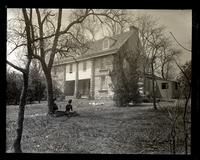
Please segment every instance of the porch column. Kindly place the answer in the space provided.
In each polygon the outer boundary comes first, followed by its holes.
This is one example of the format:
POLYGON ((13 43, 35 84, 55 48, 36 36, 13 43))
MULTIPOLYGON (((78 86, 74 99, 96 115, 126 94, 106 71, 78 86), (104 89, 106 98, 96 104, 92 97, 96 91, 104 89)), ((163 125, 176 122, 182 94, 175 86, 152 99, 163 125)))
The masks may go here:
POLYGON ((95 58, 91 59, 91 73, 90 86, 90 99, 94 99, 94 91, 95 77, 95 66, 94 59, 95 58))
POLYGON ((78 73, 79 67, 79 62, 76 62, 76 69, 75 82, 74 95, 75 98, 77 98, 77 97, 78 93, 77 95, 78 91, 78 81, 79 77, 78 73))

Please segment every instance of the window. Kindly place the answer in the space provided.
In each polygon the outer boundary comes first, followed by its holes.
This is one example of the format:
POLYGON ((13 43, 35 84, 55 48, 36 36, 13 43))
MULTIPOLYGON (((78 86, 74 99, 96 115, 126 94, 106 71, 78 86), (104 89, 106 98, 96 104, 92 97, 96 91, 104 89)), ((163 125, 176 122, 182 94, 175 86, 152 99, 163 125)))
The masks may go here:
POLYGON ((106 90, 107 89, 106 86, 106 81, 105 76, 101 76, 101 85, 100 83, 101 87, 100 85, 101 89, 100 87, 101 90, 106 90))
POLYGON ((162 89, 168 89, 168 83, 162 83, 162 89))
POLYGON ((73 71, 73 64, 70 64, 69 69, 69 73, 72 73, 73 71))
POLYGON ((101 58, 100 61, 100 69, 105 69, 104 60, 104 58, 101 58))
POLYGON ((103 42, 103 50, 110 48, 109 47, 109 40, 107 39, 106 38, 103 42))
POLYGON ((107 71, 107 63, 106 65, 107 61, 106 63, 106 58, 101 58, 100 61, 100 71, 107 71))
POLYGON ((178 84, 179 83, 175 82, 175 89, 178 90, 178 84))
POLYGON ((83 64, 83 71, 86 71, 87 65, 87 61, 84 61, 83 64))

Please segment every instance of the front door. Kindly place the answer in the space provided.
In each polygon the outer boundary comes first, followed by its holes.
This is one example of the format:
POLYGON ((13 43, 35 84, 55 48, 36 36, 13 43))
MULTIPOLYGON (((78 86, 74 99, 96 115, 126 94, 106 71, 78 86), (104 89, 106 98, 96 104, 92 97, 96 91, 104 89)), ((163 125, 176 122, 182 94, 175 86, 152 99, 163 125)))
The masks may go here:
POLYGON ((82 97, 83 96, 89 96, 90 86, 90 79, 85 79, 83 80, 79 80, 78 85, 78 90, 82 97))
POLYGON ((67 96, 73 96, 74 94, 75 85, 75 81, 74 80, 72 81, 66 81, 65 84, 64 94, 67 96))

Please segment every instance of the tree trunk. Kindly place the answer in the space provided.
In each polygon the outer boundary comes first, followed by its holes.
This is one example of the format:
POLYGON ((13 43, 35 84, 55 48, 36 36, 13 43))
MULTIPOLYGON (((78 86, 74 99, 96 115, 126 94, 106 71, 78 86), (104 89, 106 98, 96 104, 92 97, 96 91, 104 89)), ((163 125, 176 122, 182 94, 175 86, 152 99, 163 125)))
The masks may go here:
POLYGON ((18 115, 17 126, 17 135, 15 140, 14 141, 13 148, 14 146, 14 152, 16 153, 20 153, 22 152, 21 147, 21 141, 23 129, 24 113, 26 102, 27 93, 28 85, 28 74, 23 73, 23 79, 24 81, 22 90, 20 98, 19 109, 18 115))
POLYGON ((153 91, 153 103, 154 109, 157 109, 156 102, 155 89, 155 85, 154 81, 155 83, 154 77, 152 81, 153 91))
POLYGON ((184 141, 185 153, 187 156, 188 152, 188 134, 186 120, 187 122, 187 111, 188 103, 190 98, 191 90, 191 85, 189 91, 189 92, 187 96, 186 97, 186 101, 184 107, 183 123, 184 135, 184 141))
POLYGON ((50 116, 53 112, 53 102, 54 104, 53 97, 53 86, 51 74, 51 71, 47 70, 44 71, 44 72, 46 80, 47 91, 47 95, 48 107, 48 114, 50 114, 50 116))
POLYGON ((161 74, 163 79, 165 79, 164 68, 164 63, 161 67, 161 74))
POLYGON ((41 97, 40 93, 39 92, 38 102, 40 105, 41 97))
POLYGON ((155 79, 154 72, 153 61, 151 66, 152 68, 152 84, 153 98, 153 106, 155 110, 157 110, 156 101, 156 97, 155 93, 156 95, 155 90, 155 79))
POLYGON ((41 99, 41 82, 39 82, 39 86, 38 97, 38 103, 40 103, 41 99))

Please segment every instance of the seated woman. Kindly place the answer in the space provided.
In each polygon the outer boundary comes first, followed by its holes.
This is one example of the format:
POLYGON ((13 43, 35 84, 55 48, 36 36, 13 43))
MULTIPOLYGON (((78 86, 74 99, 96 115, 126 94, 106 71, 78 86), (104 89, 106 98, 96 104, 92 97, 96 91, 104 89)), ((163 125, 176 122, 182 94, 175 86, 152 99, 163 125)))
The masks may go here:
POLYGON ((65 108, 66 108, 65 112, 68 113, 71 111, 69 110, 73 111, 72 104, 71 106, 72 100, 73 99, 70 99, 67 104, 65 108))
POLYGON ((56 113, 54 112, 58 110, 58 107, 56 103, 55 102, 56 98, 54 98, 53 101, 54 101, 53 104, 53 113, 56 113))

